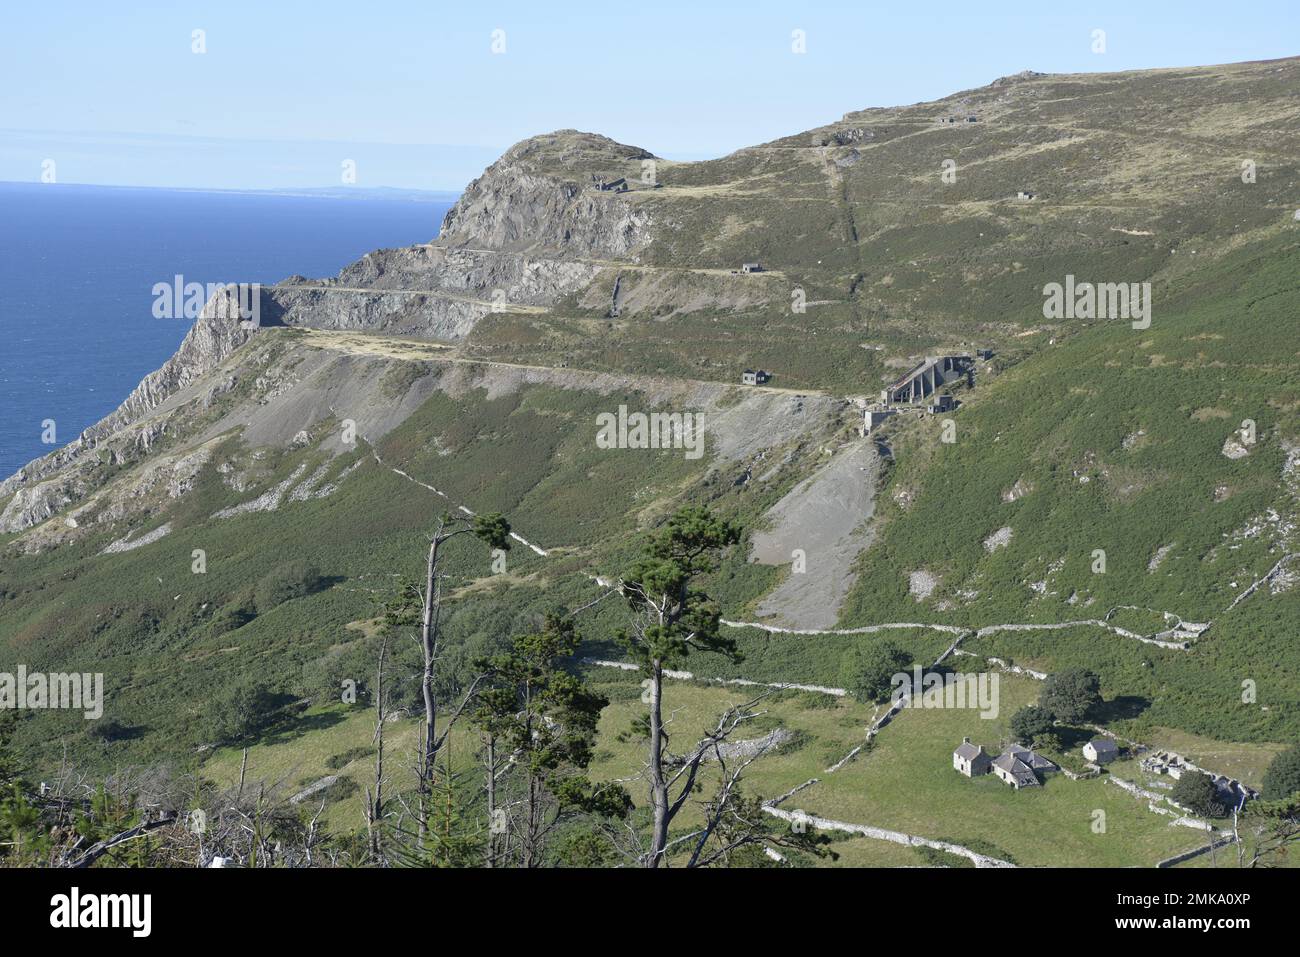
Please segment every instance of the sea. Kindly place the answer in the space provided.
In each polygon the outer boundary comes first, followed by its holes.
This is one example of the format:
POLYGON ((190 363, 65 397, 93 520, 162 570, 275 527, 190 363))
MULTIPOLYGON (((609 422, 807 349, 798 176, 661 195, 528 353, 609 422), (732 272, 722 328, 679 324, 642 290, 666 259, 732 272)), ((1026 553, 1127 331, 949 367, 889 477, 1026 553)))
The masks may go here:
POLYGON ((194 320, 154 318, 153 286, 182 275, 185 282, 270 284, 296 274, 314 278, 330 277, 371 250, 427 242, 434 237, 451 202, 396 198, 374 198, 105 187, 58 184, 0 183, 0 480, 75 436, 116 408, 146 374, 162 365, 174 352, 194 320))

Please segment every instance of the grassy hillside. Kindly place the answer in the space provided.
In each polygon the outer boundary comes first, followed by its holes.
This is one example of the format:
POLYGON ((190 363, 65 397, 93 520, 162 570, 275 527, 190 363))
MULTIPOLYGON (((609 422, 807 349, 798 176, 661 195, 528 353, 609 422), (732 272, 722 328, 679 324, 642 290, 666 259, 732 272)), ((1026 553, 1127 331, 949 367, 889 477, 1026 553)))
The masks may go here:
MULTIPOLYGON (((960 629, 963 650, 1048 672, 1078 665, 1098 672, 1106 704, 1098 718, 1121 735, 1201 756, 1208 766, 1256 782, 1269 756, 1300 737, 1300 596, 1286 558, 1300 550, 1300 221, 1296 220, 1300 59, 1272 63, 1096 76, 1017 76, 931 104, 849 114, 837 122, 705 163, 655 163, 656 185, 641 182, 643 152, 569 130, 516 147, 515 183, 536 176, 590 190, 591 175, 628 176, 634 189, 598 202, 644 212, 650 241, 622 259, 584 259, 571 249, 473 249, 472 218, 452 232, 472 271, 535 255, 537 271, 581 264, 595 280, 543 306, 487 313, 463 343, 419 344, 362 329, 324 332, 268 327, 55 476, 51 509, 29 529, 0 536, 0 670, 104 671, 109 694, 103 723, 60 712, 24 713, 16 740, 31 763, 106 769, 163 762, 231 783, 245 742, 257 780, 292 791, 338 771, 349 781, 329 791, 330 827, 355 829, 372 717, 366 707, 383 605, 403 579, 420 576, 428 532, 444 511, 503 512, 522 539, 499 573, 486 549, 459 539, 451 548, 439 692, 446 698, 466 687, 470 660, 537 626, 549 609, 587 605, 637 552, 645 533, 681 504, 707 504, 745 529, 745 540, 702 585, 718 599, 745 659, 692 655, 695 677, 840 686, 849 649, 891 642, 928 664, 950 645, 960 629), (748 537, 770 523, 772 509, 859 439, 861 399, 927 352, 992 347, 951 416, 897 415, 875 435, 885 456, 870 531, 835 629, 801 635, 755 628, 763 599, 798 570, 749 562, 748 537), (674 450, 598 448, 596 418, 618 409, 704 412, 710 441, 701 460, 674 450), (1044 286, 1066 279, 1152 283, 1153 321, 1044 319, 1044 286), (277 723, 242 742, 223 736, 221 718, 258 685, 275 700, 277 723), (1185 623, 1210 624, 1180 649, 1137 640, 1185 623), (741 369, 771 369, 773 389, 740 389, 741 369), (339 701, 347 681, 362 688, 357 706, 339 701), (1058 630, 987 630, 1006 625, 1061 624, 1058 630)), ((872 711, 848 699, 793 693, 775 696, 767 726, 794 729, 795 744, 756 763, 749 787, 765 798, 821 776, 798 800, 816 814, 949 840, 1024 864, 1149 865, 1198 841, 1107 781, 1054 779, 1030 793, 954 774, 948 753, 964 734, 996 745, 1013 710, 1036 697, 1034 680, 1006 677, 1000 718, 941 712, 905 712, 859 760, 828 776, 825 768, 861 741, 872 711), (1099 807, 1112 823, 1105 837, 1088 828, 1099 807)), ((595 669, 589 675, 609 696, 595 768, 607 780, 632 775, 637 757, 617 736, 641 709, 634 676, 595 669)), ((626 608, 613 598, 581 613, 581 657, 617 658, 626 608)), ((685 738, 740 692, 685 682, 672 686, 685 738)), ((837 838, 846 863, 935 863, 914 849, 837 838)), ((417 651, 408 641, 391 650, 399 706, 415 701, 417 651)), ((383 283, 416 283, 421 257, 413 256, 383 283)), ((478 214, 495 216, 490 181, 478 214)), ((393 737, 404 748, 414 731, 400 722, 393 737)))
MULTIPOLYGON (((628 194, 655 222, 655 239, 633 266, 610 264, 589 293, 564 299, 547 317, 489 316, 473 331, 469 347, 479 354, 603 368, 732 379, 755 363, 776 372, 778 384, 872 394, 888 372, 884 360, 970 343, 1018 354, 1026 329, 1043 327, 1042 286, 1070 275, 1094 281, 1182 280, 1241 244, 1289 230, 1300 178, 1295 96, 1300 60, 1130 73, 1016 76, 936 102, 851 113, 831 124, 705 162, 657 165, 658 189, 638 188, 628 194), (627 290, 645 287, 616 317, 607 313, 616 274, 627 290), (725 274, 751 260, 771 272, 726 280, 725 274), (806 310, 792 311, 795 289, 802 290, 806 310), (1253 162, 1253 182, 1243 182, 1243 161, 1253 162)), ((558 164, 577 182, 590 162, 575 152, 558 164)))
POLYGON ((1037 637, 1005 634, 978 647, 1053 667, 1086 663, 1119 669, 1112 691, 1154 701, 1150 720, 1209 734, 1238 733, 1240 740, 1286 740, 1300 734, 1300 658, 1267 636, 1277 621, 1294 620, 1294 595, 1262 593, 1220 617, 1238 594, 1296 547, 1294 521, 1300 502, 1294 472, 1283 474, 1291 450, 1300 444, 1300 377, 1295 360, 1300 242, 1280 239, 1237 251, 1158 303, 1150 330, 1134 330, 1119 321, 1082 331, 977 387, 956 417, 956 443, 943 444, 935 420, 908 423, 887 435, 899 463, 882 495, 879 542, 862 558, 861 575, 843 619, 846 624, 919 618, 979 627, 1010 621, 1058 622, 1100 617, 1115 606, 1132 605, 1148 611, 1126 611, 1131 628, 1147 634, 1158 629, 1160 611, 1215 625, 1190 653, 1169 651, 1088 629, 1037 637), (1224 443, 1246 419, 1254 420, 1258 440, 1243 459, 1222 455, 1224 443), (921 603, 908 593, 909 572, 924 568, 941 584, 921 603), (1268 689, 1258 708, 1243 714, 1239 684, 1249 676, 1268 689), (1008 544, 991 552, 983 544, 1002 527, 1013 531, 1008 544), (1095 549, 1105 551, 1106 572, 1093 573, 1095 549), (1268 660, 1268 669, 1251 668, 1250 661, 1268 660), (1018 483, 1024 494, 1007 502, 1018 483))

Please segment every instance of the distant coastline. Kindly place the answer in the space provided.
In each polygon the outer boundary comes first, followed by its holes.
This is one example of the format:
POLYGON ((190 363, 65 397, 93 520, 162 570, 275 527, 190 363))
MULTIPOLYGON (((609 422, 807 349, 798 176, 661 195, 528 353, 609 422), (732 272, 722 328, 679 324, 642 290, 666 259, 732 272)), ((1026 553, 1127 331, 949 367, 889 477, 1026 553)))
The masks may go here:
POLYGON ((260 196, 288 196, 309 198, 453 204, 460 195, 460 190, 426 190, 392 187, 333 186, 325 187, 295 187, 256 189, 119 185, 111 184, 67 183, 46 184, 30 181, 0 180, 0 187, 16 186, 139 191, 251 195, 260 196))
POLYGON ((292 275, 327 277, 375 249, 422 243, 434 238, 452 199, 437 201, 439 193, 354 187, 336 190, 210 190, 163 187, 123 187, 0 181, 0 249, 0 286, 6 290, 6 308, 0 324, 0 480, 77 437, 81 431, 111 413, 147 375, 171 357, 190 328, 190 320, 155 318, 153 287, 180 275, 188 282, 240 282, 272 284, 292 275), (45 420, 57 423, 47 443, 45 420))

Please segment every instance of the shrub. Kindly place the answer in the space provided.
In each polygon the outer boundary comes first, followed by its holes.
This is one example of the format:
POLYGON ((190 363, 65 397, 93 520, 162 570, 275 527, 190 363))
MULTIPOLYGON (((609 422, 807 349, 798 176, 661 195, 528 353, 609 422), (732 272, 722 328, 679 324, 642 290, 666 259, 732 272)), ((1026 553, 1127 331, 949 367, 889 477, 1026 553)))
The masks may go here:
POLYGON ((1262 795, 1263 800, 1285 800, 1300 791, 1300 743, 1278 754, 1271 762, 1263 778, 1262 795))
POLYGON ((607 866, 616 859, 615 849, 608 838, 595 830, 583 830, 575 829, 560 836, 554 848, 555 862, 556 866, 586 868, 607 866))
POLYGON ((329 805, 334 804, 360 792, 360 786, 354 779, 347 777, 341 777, 324 789, 319 796, 329 805))
POLYGON ((1055 733, 1044 733, 1035 738, 1031 743, 1035 747, 1040 750, 1051 752, 1058 754, 1063 750, 1061 738, 1055 733))
POLYGON ((332 756, 326 760, 325 765, 329 770, 337 771, 354 761, 372 754, 372 750, 367 747, 354 747, 342 753, 332 756))
POLYGON ((87 727, 87 733, 92 739, 106 743, 125 739, 132 736, 134 730, 118 720, 109 719, 93 723, 87 727))
POLYGON ((215 633, 221 634, 236 630, 247 624, 256 618, 257 612, 255 600, 251 589, 233 598, 220 608, 214 617, 212 627, 215 633))
POLYGON ((263 578, 257 586, 254 594, 256 607, 259 613, 264 613, 287 601, 304 596, 320 589, 324 583, 318 568, 304 562, 292 562, 274 570, 263 578))
POLYGON ((1220 797, 1217 786, 1211 776, 1201 771, 1185 771, 1175 784, 1171 792, 1172 800, 1196 813, 1204 816, 1216 818, 1225 816, 1227 809, 1220 797))
POLYGON ((1052 714, 1055 719, 1067 723, 1073 723, 1081 721, 1102 702, 1099 677, 1091 671, 1083 668, 1072 668, 1048 675, 1040 699, 1040 706, 1052 714))
POLYGON ((841 678, 847 690, 858 700, 865 703, 880 700, 888 694, 892 686, 891 679, 896 674, 908 671, 912 664, 912 656, 888 641, 877 644, 856 645, 845 657, 842 665, 841 678))
POLYGON ((231 743, 243 740, 261 731, 271 724, 280 709, 276 696, 263 681, 255 679, 228 686, 208 707, 208 716, 203 724, 206 735, 210 741, 218 743, 231 743))
POLYGON ((1031 745, 1045 736, 1054 734, 1054 720, 1052 712, 1041 706, 1030 705, 1020 709, 1011 716, 1010 728, 1015 740, 1022 744, 1031 745))

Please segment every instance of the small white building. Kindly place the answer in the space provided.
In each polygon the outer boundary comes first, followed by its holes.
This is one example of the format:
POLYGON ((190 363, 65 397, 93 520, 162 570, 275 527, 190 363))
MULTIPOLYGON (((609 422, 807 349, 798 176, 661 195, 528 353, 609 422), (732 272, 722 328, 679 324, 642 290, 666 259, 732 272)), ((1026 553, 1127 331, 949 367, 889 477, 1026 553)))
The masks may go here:
POLYGON ((1118 757, 1119 751, 1117 744, 1112 738, 1100 737, 1087 742, 1082 748, 1082 752, 1086 760, 1096 764, 1104 764, 1114 760, 1118 757))
POLYGON ((989 772, 992 760, 981 745, 973 745, 969 737, 964 737, 962 743, 953 752, 953 768, 967 777, 978 776, 989 772))

